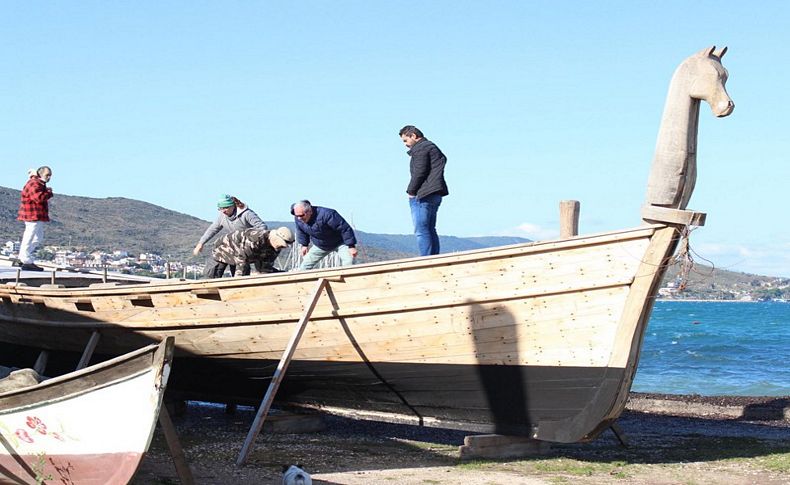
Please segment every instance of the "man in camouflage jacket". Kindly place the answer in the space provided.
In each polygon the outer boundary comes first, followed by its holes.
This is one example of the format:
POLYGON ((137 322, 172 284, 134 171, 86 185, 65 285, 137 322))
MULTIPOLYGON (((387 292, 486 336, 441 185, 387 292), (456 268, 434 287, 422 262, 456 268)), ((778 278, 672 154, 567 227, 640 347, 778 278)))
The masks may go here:
MULTIPOLYGON (((240 267, 239 276, 250 275, 250 264, 255 264, 257 272, 262 273, 279 272, 273 265, 281 249, 286 247, 294 241, 291 231, 286 227, 281 227, 273 231, 252 228, 234 231, 223 236, 216 243, 212 253, 214 264, 207 267, 206 276, 210 278, 221 277, 228 265, 240 267)), ((230 272, 235 276, 235 271, 230 272)))

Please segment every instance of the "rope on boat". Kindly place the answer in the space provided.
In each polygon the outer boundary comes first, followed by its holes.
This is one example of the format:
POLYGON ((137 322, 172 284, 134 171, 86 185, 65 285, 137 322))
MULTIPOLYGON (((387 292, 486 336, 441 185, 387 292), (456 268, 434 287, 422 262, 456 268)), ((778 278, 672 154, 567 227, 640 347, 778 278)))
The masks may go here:
POLYGON ((687 286, 689 274, 694 265, 694 261, 689 243, 690 235, 696 227, 687 225, 680 229, 680 240, 678 249, 671 263, 679 265, 679 269, 677 278, 678 282, 677 287, 679 291, 683 291, 687 286))

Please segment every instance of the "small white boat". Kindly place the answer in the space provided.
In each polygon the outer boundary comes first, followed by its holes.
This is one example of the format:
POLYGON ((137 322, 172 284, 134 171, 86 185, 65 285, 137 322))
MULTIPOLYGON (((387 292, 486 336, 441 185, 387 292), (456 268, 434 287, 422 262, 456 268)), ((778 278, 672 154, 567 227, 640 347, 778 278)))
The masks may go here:
POLYGON ((152 345, 99 364, 24 388, 0 393, 0 484, 30 484, 53 483, 89 485, 125 484, 132 480, 149 446, 158 416, 172 361, 173 339, 168 338, 158 345, 152 345))

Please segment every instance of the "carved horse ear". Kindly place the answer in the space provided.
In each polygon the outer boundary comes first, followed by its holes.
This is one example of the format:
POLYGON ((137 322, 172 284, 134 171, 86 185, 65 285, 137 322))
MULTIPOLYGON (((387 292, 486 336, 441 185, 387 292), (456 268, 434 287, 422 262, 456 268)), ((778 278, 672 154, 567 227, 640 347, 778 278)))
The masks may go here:
POLYGON ((719 52, 712 54, 716 57, 720 59, 724 56, 727 51, 728 48, 725 46, 719 52))
POLYGON ((704 49, 700 52, 697 54, 703 57, 708 57, 715 54, 714 53, 716 47, 715 45, 704 49))

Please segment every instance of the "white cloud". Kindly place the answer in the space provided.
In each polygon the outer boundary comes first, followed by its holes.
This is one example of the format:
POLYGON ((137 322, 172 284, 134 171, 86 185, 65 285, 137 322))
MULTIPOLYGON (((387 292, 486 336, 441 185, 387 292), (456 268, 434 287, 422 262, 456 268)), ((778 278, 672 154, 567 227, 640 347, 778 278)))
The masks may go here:
POLYGON ((790 242, 745 244, 739 243, 702 243, 695 245, 692 237, 690 246, 696 261, 705 264, 711 264, 720 269, 772 276, 790 277, 790 242))
POLYGON ((497 235, 521 237, 537 241, 557 238, 559 235, 559 231, 554 228, 545 228, 537 224, 525 222, 515 227, 507 229, 498 233, 497 235))

